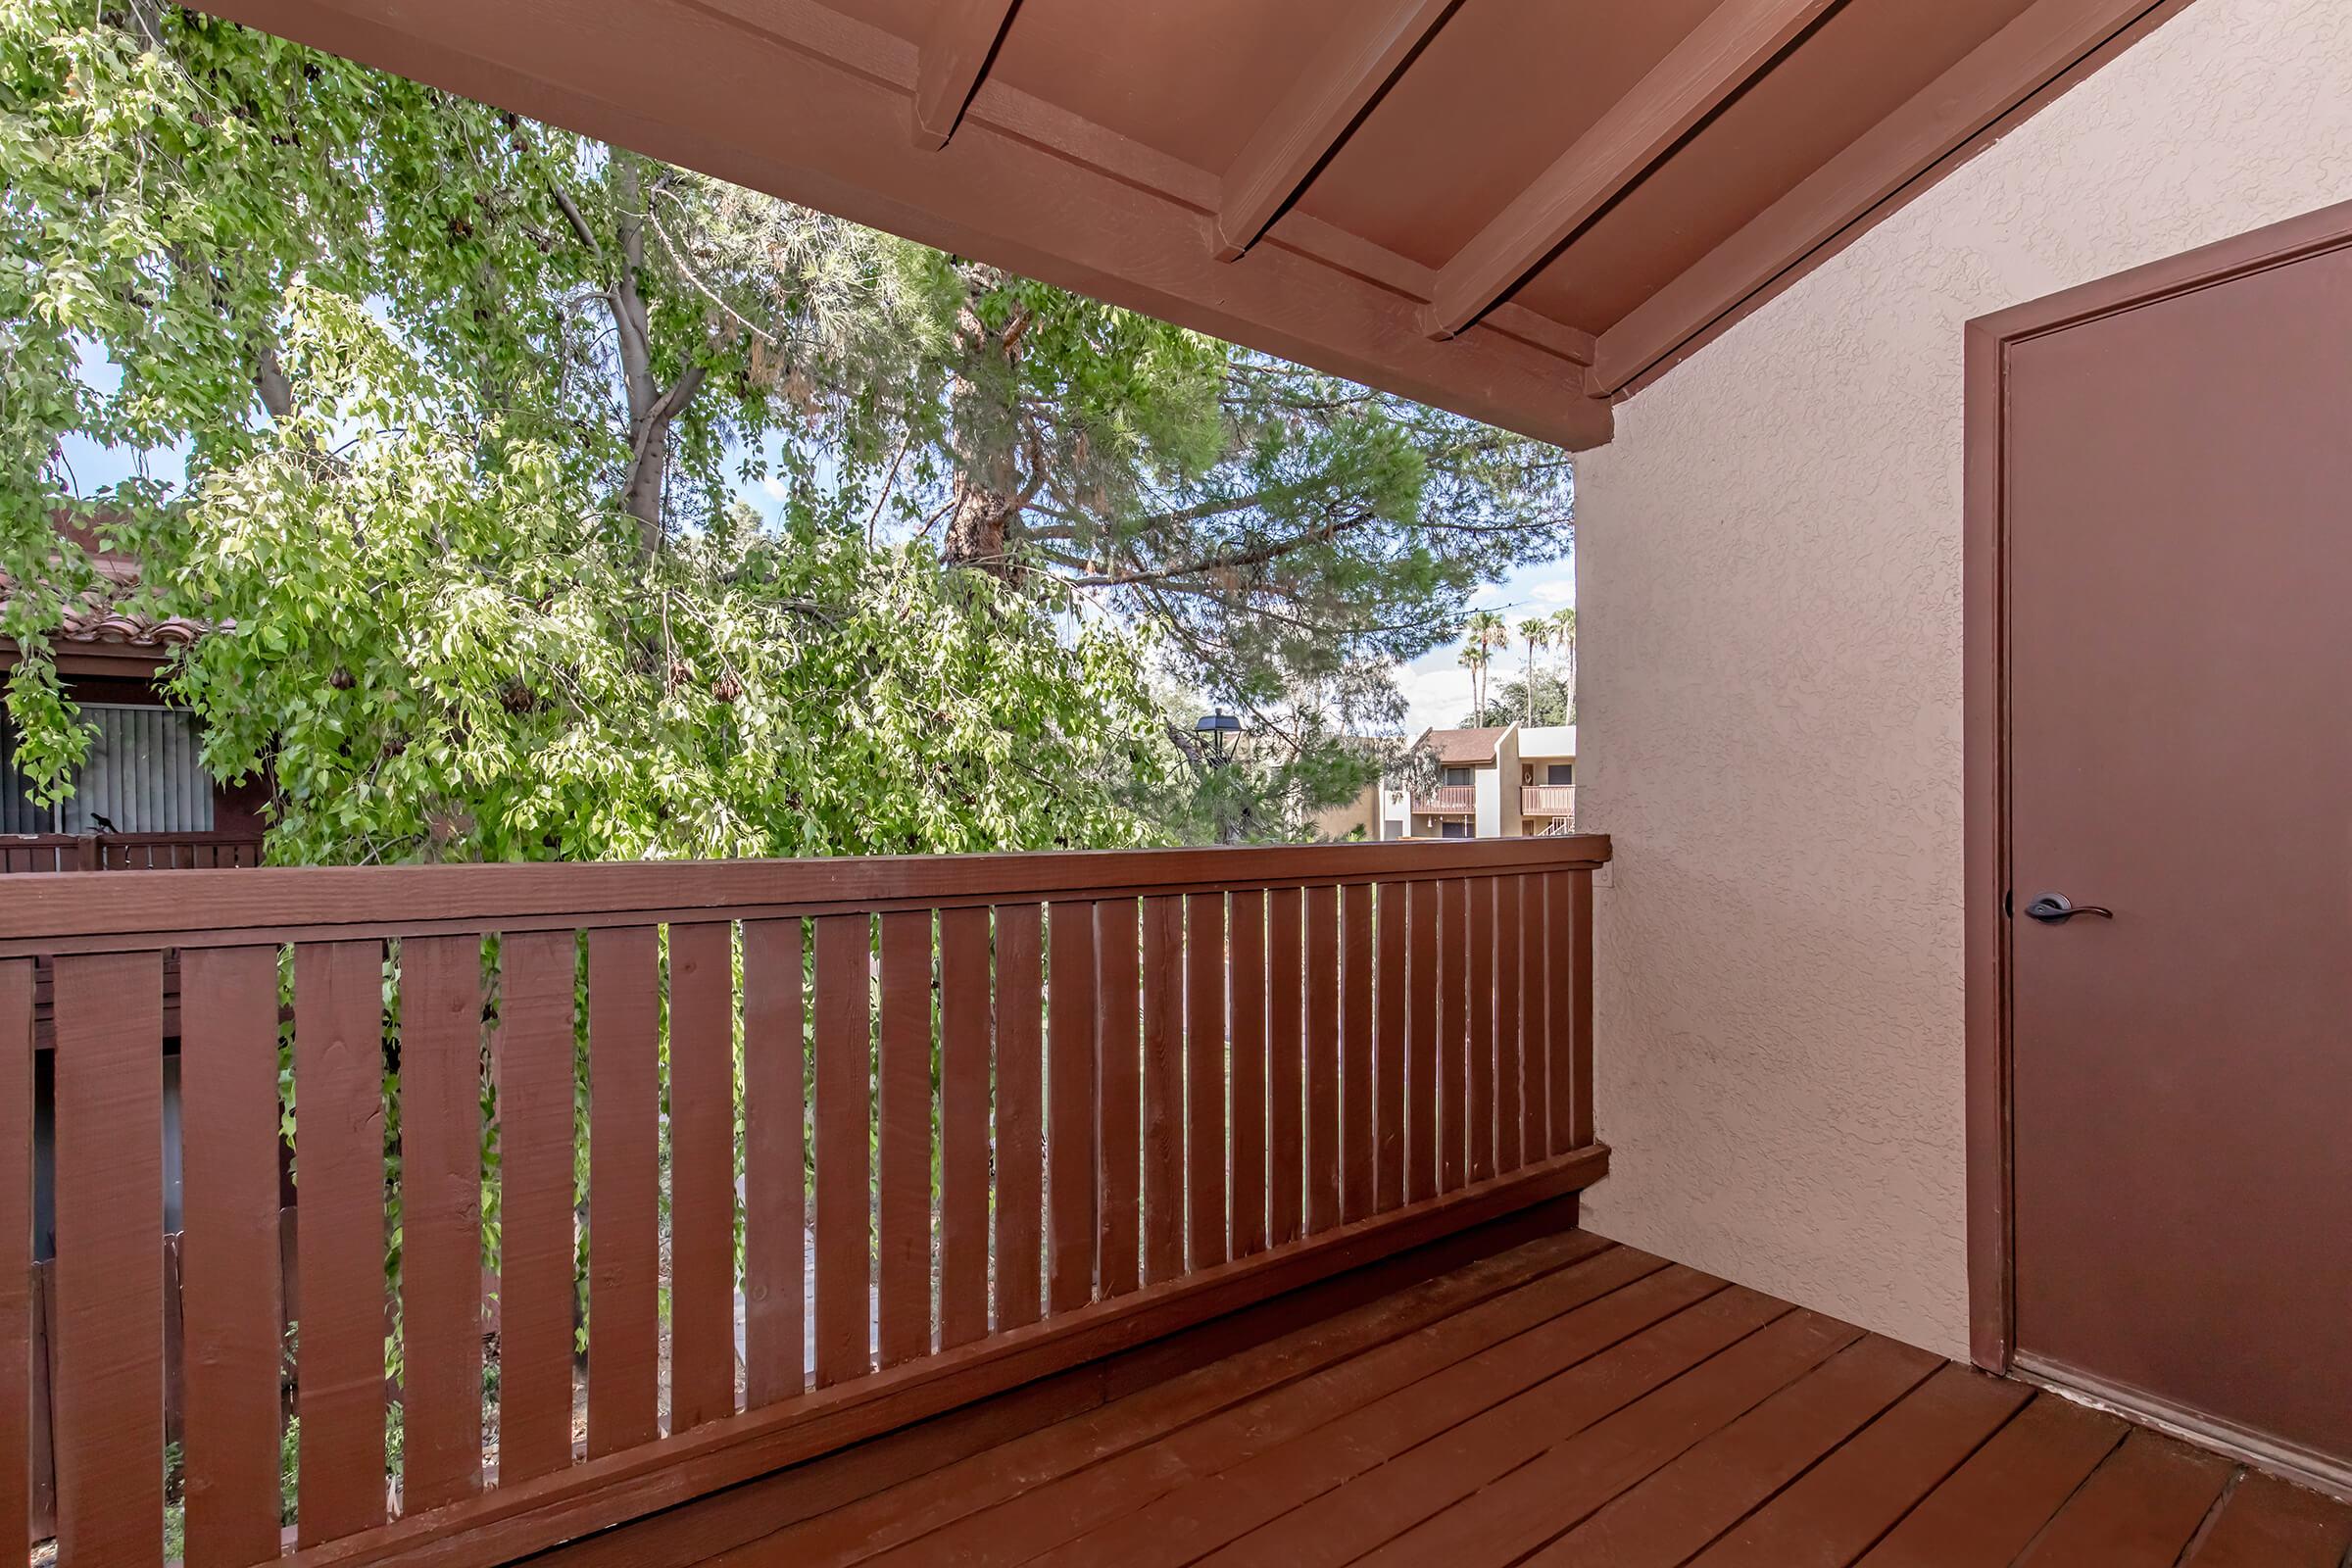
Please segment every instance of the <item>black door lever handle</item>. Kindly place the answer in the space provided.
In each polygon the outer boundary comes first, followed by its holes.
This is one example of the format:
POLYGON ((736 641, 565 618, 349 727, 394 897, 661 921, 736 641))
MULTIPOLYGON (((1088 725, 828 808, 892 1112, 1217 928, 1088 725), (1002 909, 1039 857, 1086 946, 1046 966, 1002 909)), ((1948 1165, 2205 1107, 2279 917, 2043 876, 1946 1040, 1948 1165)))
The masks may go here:
POLYGON ((2046 893, 2035 898, 2025 907, 2025 915, 2041 923, 2062 924, 2080 914, 2114 919, 2114 911, 2107 907, 2091 905, 2074 905, 2064 894, 2046 893))

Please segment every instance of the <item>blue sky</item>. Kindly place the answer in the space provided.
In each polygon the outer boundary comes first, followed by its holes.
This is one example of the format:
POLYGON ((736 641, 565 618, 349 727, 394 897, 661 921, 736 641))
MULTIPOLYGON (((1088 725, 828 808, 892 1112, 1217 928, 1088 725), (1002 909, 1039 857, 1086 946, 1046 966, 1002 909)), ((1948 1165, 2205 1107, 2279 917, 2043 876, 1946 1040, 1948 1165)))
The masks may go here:
MULTIPOLYGON (((1424 727, 1448 727, 1458 724, 1470 707, 1469 673, 1457 663, 1458 642, 1445 645, 1397 671, 1397 683, 1408 704, 1407 735, 1416 735, 1424 727)), ((1510 623, 1574 604, 1575 566, 1572 558, 1524 568, 1500 583, 1486 586, 1472 599, 1473 608, 1499 611, 1510 623)), ((1514 633, 1512 644, 1498 657, 1492 672, 1495 682, 1521 670, 1524 656, 1514 633)))

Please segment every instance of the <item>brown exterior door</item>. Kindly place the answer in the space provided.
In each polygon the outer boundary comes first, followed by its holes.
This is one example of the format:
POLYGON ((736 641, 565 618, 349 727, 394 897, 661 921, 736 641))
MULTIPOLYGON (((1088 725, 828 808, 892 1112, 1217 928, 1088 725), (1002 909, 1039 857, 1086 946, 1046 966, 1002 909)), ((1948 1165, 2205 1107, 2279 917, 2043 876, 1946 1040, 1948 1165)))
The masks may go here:
POLYGON ((2289 259, 2118 299, 2118 307, 2008 340, 2001 429, 2007 608, 2012 1344, 2019 1366, 2316 1471, 2352 1476, 2352 251, 2313 246, 2289 259), (2114 910, 2047 924, 2026 917, 2030 901, 2048 893, 2114 910))

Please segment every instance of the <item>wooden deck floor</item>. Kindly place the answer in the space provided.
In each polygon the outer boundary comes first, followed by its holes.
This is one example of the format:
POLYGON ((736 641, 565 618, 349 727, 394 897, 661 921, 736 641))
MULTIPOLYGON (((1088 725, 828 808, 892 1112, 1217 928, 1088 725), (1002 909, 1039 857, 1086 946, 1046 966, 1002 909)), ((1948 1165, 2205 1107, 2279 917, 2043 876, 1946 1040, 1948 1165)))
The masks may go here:
POLYGON ((1574 1231, 1525 1238, 1488 1256, 1392 1264, 1390 1276, 1324 1288, 1322 1299, 1237 1325, 1175 1359, 1108 1371, 1096 1386, 1035 1391, 786 1473, 555 1554, 569 1568, 611 1563, 1113 1565, 1605 1565, 1609 1568, 1949 1568, 2029 1562, 2048 1568, 2342 1568, 2352 1547, 2352 1509, 2022 1384, 2004 1382, 1651 1255, 1574 1231))

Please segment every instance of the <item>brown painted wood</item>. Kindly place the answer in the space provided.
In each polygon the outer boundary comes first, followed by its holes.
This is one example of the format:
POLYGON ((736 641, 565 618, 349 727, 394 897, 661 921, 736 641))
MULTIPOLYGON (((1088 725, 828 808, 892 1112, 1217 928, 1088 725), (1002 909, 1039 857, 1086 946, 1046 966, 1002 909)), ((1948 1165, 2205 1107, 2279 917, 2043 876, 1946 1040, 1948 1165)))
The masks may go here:
POLYGON ((1871 1568, 2002 1568, 2011 1565, 2125 1437, 2123 1421, 2045 1394, 2037 1397, 1913 1510, 1862 1561, 1871 1568))
MULTIPOLYGON (((1259 1510, 1255 1501, 1223 1482, 1286 1469, 1302 1449, 1318 1446, 1333 1420, 1391 1403, 1424 1375, 1446 1375, 1491 1358, 1495 1347, 1566 1315, 1642 1271, 1645 1259, 1616 1256, 1614 1250, 1513 1289, 1474 1298, 1438 1322, 1387 1325, 1379 1339, 1334 1364, 1309 1350, 1299 1356, 1298 1376, 1165 1435, 1159 1442, 1040 1488, 900 1554, 910 1563, 939 1552, 984 1564, 1016 1560, 1042 1546, 1057 1547, 1034 1560, 1058 1567, 1094 1562, 1178 1563, 1197 1560, 1247 1531, 1259 1510)), ((1537 1374, 1523 1366, 1509 1383, 1515 1389, 1537 1374)))
POLYGON ((1340 1209, 1342 1217, 1353 1221, 1374 1212, 1376 1116, 1373 1102, 1374 977, 1373 890, 1369 885, 1353 885, 1341 889, 1341 980, 1337 1152, 1340 1164, 1340 1209))
POLYGON ((1096 907, 1092 903, 1056 903, 1048 911, 1051 961, 1048 1029, 1048 1309, 1058 1314, 1086 1304, 1094 1297, 1097 1231, 1097 1151, 1094 1138, 1098 1092, 1095 1075, 1098 1055, 1095 931, 1096 907))
POLYGON ((991 1091, 991 928, 987 910, 947 909, 939 917, 940 1152, 939 1179, 940 1227, 939 1344, 944 1350, 984 1338, 989 1331, 989 1249, 991 1091))
POLYGON ((281 1308, 277 1070, 278 953, 272 948, 212 950, 188 954, 181 965, 182 1320, 198 1326, 186 1347, 185 1549, 187 1568, 245 1568, 279 1554, 281 1308))
POLYGON ((1230 897, 1229 949, 1231 1026, 1231 1136, 1229 1180, 1232 1214, 1232 1247, 1235 1257, 1246 1257, 1263 1250, 1268 1245, 1266 897, 1261 889, 1240 889, 1230 897))
POLYGON ((1450 1191, 1464 1184, 1468 1170, 1469 1138, 1468 1088, 1470 1024, 1468 885, 1465 879, 1448 879, 1439 884, 1438 1009, 1436 1048, 1437 1067, 1437 1142, 1440 1190, 1450 1191))
POLYGON ((1498 1170, 1514 1169, 1522 1161, 1523 1104, 1525 1082, 1521 1021, 1522 986, 1520 973, 1523 877, 1495 878, 1494 927, 1492 948, 1494 985, 1495 1132, 1495 1159, 1498 1170))
POLYGON ((1594 1065, 1593 1002, 1594 985, 1592 875, 1588 871, 1563 873, 1569 895, 1570 930, 1567 942, 1569 979, 1566 1055, 1568 1119, 1567 1147, 1581 1148, 1594 1141, 1594 1065))
POLYGON ((1339 1132, 1340 968, 1341 958, 1337 888, 1316 888, 1305 891, 1305 1005, 1304 1127, 1305 1227, 1310 1234, 1340 1223, 1341 1150, 1339 1132))
POLYGON ((912 110, 913 145, 926 151, 944 147, 952 137, 1016 8, 1018 0, 945 0, 937 9, 919 54, 912 110))
POLYGON ((1041 907, 1033 903, 1002 906, 996 912, 997 1171, 995 1327, 999 1332, 1036 1322, 1042 1313, 1044 1124, 1043 1115, 1043 940, 1041 907))
POLYGON ((1495 879, 1479 879, 1467 883, 1467 1069, 1466 1113, 1469 1179, 1484 1180, 1494 1174, 1496 1159, 1499 1064, 1495 1022, 1496 963, 1496 900, 1500 894, 1495 879))
POLYGON ((2202 1433, 2236 1451, 2345 1485, 2352 1476, 2352 1409, 2331 1391, 2352 1374, 2352 1346, 2335 1332, 2349 1251, 2335 1245, 2317 1265, 2288 1235, 2344 1235, 2352 1225, 2352 1161, 2324 1110, 2352 1087, 2333 1030, 2352 996, 2338 958, 2348 923, 2335 869, 2308 852, 2312 833, 2331 834, 2335 798, 2318 781, 2352 753, 2304 738, 2282 668, 2340 686, 2352 656, 2335 604, 2352 564, 2321 497, 2348 470, 2342 448, 2305 421, 2341 393, 2344 367, 2322 347, 2352 320, 2342 307, 2352 267, 2352 208, 2337 207, 1973 321, 1967 471, 1970 666, 1972 1289, 1976 1352, 2202 1433), (2164 498, 2262 496, 2248 528, 2195 542, 2193 565, 2159 548, 2115 564, 2114 541, 2153 537, 2136 522, 2166 463, 2164 498), (2116 674, 2181 687, 2187 713, 2234 766, 2146 771, 2157 730, 2103 698, 2116 674), (2242 634, 2185 645, 2146 612, 2147 596, 2178 591, 2246 606, 2242 634), (2192 799, 2200 811, 2256 804, 2263 831, 2237 844, 2150 848, 2192 799), (2118 912, 2058 927, 2000 916, 2003 892, 2022 902, 2052 888, 2118 912), (2194 976, 2258 972, 2271 981, 2217 1010, 2194 976), (2205 1147, 2215 1131, 2263 1159, 2159 1157, 2153 1151, 2205 1147), (2118 760, 2114 789, 2087 784, 2088 756, 2118 760), (2238 1349, 2215 1355, 2209 1324, 2227 1319, 2238 1349), (2094 609, 2108 635, 2085 648, 2079 625, 2094 609), (2255 1347, 2314 1342, 2289 1362, 2255 1347))
POLYGON ((2259 1472, 2246 1471, 2224 1498, 2200 1541, 2183 1557, 2183 1568, 2337 1568, 2352 1549, 2352 1505, 2323 1496, 2259 1472))
POLYGON ((1178 1276, 1184 1269, 1183 1030, 1184 1026, 1183 908, 1180 898, 1162 895, 1142 901, 1143 1056, 1142 1206, 1144 1280, 1153 1284, 1178 1276))
MULTIPOLYGON (((1357 1560, 1462 1498, 1741 1340, 1787 1312, 1787 1304, 1676 1266, 1656 1274, 1550 1326, 1548 1334, 1524 1336, 1497 1357, 1522 1384, 1487 1379, 1494 1403, 1229 1547, 1209 1562, 1280 1561, 1331 1566, 1357 1560)), ((1406 1553, 1403 1560, 1442 1560, 1406 1553)))
POLYGON ((1606 1243, 1568 1231, 1487 1254, 1455 1268, 1413 1272, 1415 1253, 1365 1272, 1395 1276, 1368 1296, 1357 1290, 1336 1295, 1340 1281, 1307 1293, 1253 1308, 1272 1330, 1221 1359, 1206 1355, 1066 1421, 1037 1427, 889 1486, 767 1536, 739 1556, 746 1564, 767 1558, 791 1560, 801 1568, 834 1568, 925 1537, 942 1545, 935 1533, 1089 1467, 1116 1462, 1192 1421, 1220 1416, 1275 1389, 1389 1345, 1605 1250, 1606 1243))
POLYGON ((2167 1568, 2178 1562, 2235 1470, 2231 1462, 2142 1429, 2126 1438, 2018 1562, 2035 1568, 2056 1568, 2063 1564, 2097 1562, 2104 1568, 2167 1568))
POLYGON ((1034 898, 1184 893, 1249 881, 1329 885, 1374 877, 1399 880, 1594 865, 1609 858, 1605 834, 1569 837, 1307 846, 760 860, 263 868, 230 872, 172 872, 86 881, 75 872, 13 884, 0 906, 0 957, 155 946, 231 946, 341 934, 397 935, 642 925, 662 921, 1023 903, 1034 898))
POLYGON ((1789 1312, 1680 1377, 1550 1446, 1525 1464, 1445 1508, 1360 1560, 1368 1566, 1443 1562, 1454 1568, 1507 1568, 1685 1451, 1700 1435, 1718 1429, 1858 1340, 1862 1331, 1814 1313, 1789 1312))
POLYGON ((564 1469, 572 1462, 574 1208, 574 984, 578 942, 569 932, 529 932, 501 938, 501 1006, 497 1059, 502 1226, 500 1288, 500 1486, 516 1486, 564 1469))
POLYGON ((671 925, 668 935, 669 994, 669 1098, 671 1272, 669 1431, 681 1431, 735 1412, 735 1049, 734 934, 726 922, 671 925))
POLYGON ((1298 888, 1276 887, 1267 896, 1267 1079, 1269 1176, 1268 1244, 1279 1247, 1303 1235, 1303 1190, 1304 1130, 1303 1115, 1306 983, 1302 894, 1298 888))
POLYGON ((1307 1239, 1282 1250, 1157 1285, 1035 1325, 1030 1329, 812 1393, 803 1399, 581 1465, 563 1476, 486 1493, 482 1498, 284 1559, 289 1568, 348 1568, 398 1561, 405 1568, 489 1568, 518 1555, 716 1491, 1165 1335, 1520 1212, 1547 1207, 1606 1174, 1607 1151, 1597 1147, 1495 1182, 1307 1239))
POLYGON ((1374 1138, 1374 1210, 1386 1211, 1403 1201, 1405 1153, 1406 975, 1406 886, 1383 883, 1375 891, 1378 945, 1375 996, 1374 1138))
POLYGON ((1222 1262, 1229 1256, 1228 1206, 1229 1117, 1226 914, 1224 894, 1189 894, 1185 900, 1186 943, 1186 1054, 1185 1076, 1187 1248, 1189 1267, 1199 1268, 1222 1262))
POLYGON ((1408 1013, 1406 1082, 1404 1199, 1409 1202, 1425 1200, 1437 1192, 1440 1060, 1438 1022, 1439 920, 1440 883, 1412 884, 1408 890, 1408 1013))
MULTIPOLYGON (((0 1542, 32 1541, 33 1392, 32 1358, 37 1354, 33 1306, 34 1271, 33 1250, 34 963, 29 959, 0 960, 0 1542)), ((233 1414, 214 1419, 215 1401, 206 1399, 205 1473, 235 1489, 243 1477, 237 1441, 219 1442, 212 1434, 235 1429, 233 1414)), ((229 1502, 226 1519, 214 1507, 203 1531, 212 1564, 236 1560, 236 1503, 229 1502), (216 1553, 210 1543, 224 1536, 229 1542, 216 1553)), ((201 1196, 207 1212, 217 1212, 218 1168, 209 1137, 201 1162, 203 1179, 191 1185, 183 1167, 183 1190, 190 1204, 201 1196)), ((183 1067, 183 1106, 195 1096, 213 1096, 210 1053, 202 1068, 183 1067)), ((275 1551, 274 1516, 268 1547, 275 1551)), ((207 1227, 208 1236, 220 1236, 218 1225, 207 1227)), ((230 1245, 223 1236, 217 1246, 224 1251, 230 1245)))
POLYGON ((1247 252, 1282 209, 1298 193, 1361 116, 1459 4, 1459 0, 1391 0, 1363 24, 1336 29, 1281 101, 1266 114, 1222 179, 1214 233, 1216 259, 1232 262, 1247 252))
MULTIPOLYGON (((385 1517, 384 1341, 385 1321, 381 943, 306 944, 296 950, 294 995, 299 1339, 297 1355, 300 1481, 297 1508, 298 1543, 308 1546, 378 1525, 385 1517)), ((67 1322, 75 1315, 74 1302, 60 1298, 67 1322)), ((108 1136, 128 1141, 119 1125, 108 1136)), ((152 1449, 141 1460, 153 1469, 152 1449)))
POLYGON ((813 1120, 813 1376, 819 1387, 862 1376, 871 1369, 872 1273, 870 1102, 873 1068, 871 1012, 871 923, 864 915, 836 915, 816 920, 813 951, 814 1094, 813 1120))
POLYGON ((2005 1423, 2032 1396, 2030 1388, 1948 1365, 1693 1560, 1693 1568, 1804 1568, 1847 1563, 1876 1541, 2005 1423))
POLYGON ((1450 338, 1510 290, 1704 118, 1765 69, 1776 55, 1828 9, 1832 0, 1722 0, 1704 20, 1443 268, 1421 322, 1432 337, 1450 338))
POLYGON ((1873 1336, 1849 1348, 1704 1440, 1527 1560, 1531 1568, 1559 1568, 1604 1562, 1615 1568, 1677 1568, 1927 1380, 1941 1363, 1932 1354, 1873 1336))
MULTIPOLYGON (((594 930, 588 940, 589 1076, 590 1080, 588 1218, 588 1454, 592 1459, 654 1441, 660 1430, 659 1378, 660 951, 653 927, 594 930)), ((315 1299, 306 1281, 305 1300, 315 1299)))
POLYGON ((1523 1159, 1539 1158, 1549 1150, 1550 1074, 1548 1068, 1549 1012, 1546 956, 1549 942, 1544 879, 1522 875, 1518 968, 1523 1078, 1521 1139, 1523 1159))
POLYGON ((1098 1267, 1101 1292, 1106 1297, 1130 1293, 1141 1284, 1142 1154, 1141 976, 1139 910, 1135 899, 1118 899, 1096 906, 1098 1000, 1098 1131, 1099 1154, 1098 1267))
POLYGON ((800 919, 743 922, 744 1269, 745 1404, 753 1410, 804 1393, 808 1385, 807 1070, 806 937, 800 919))
POLYGON ((887 1368, 928 1353, 932 1348, 931 1256, 933 918, 928 911, 893 911, 880 917, 879 1015, 876 1083, 876 1299, 878 1364, 887 1368))
POLYGON ((484 988, 480 939, 423 938, 403 942, 399 956, 401 1106, 403 1419, 402 1503, 405 1510, 437 1507, 480 1492, 483 1468, 483 1273, 480 1194, 484 988))

